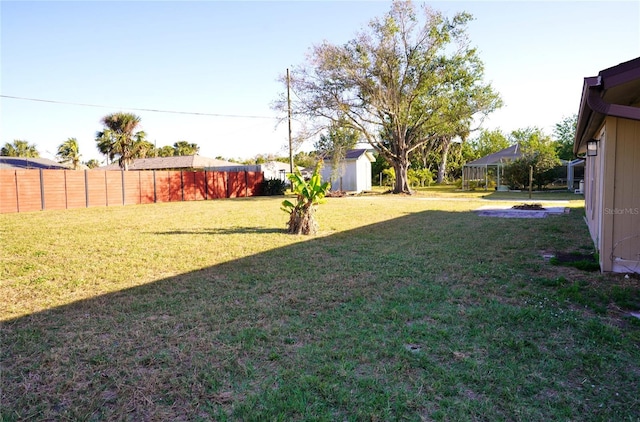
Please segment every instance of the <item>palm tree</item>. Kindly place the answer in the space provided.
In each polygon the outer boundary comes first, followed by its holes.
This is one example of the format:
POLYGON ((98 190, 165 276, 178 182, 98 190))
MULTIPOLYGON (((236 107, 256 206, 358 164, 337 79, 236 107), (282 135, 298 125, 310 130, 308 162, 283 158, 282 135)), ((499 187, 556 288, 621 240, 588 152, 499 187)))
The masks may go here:
POLYGON ((113 154, 119 156, 119 164, 122 169, 127 170, 129 165, 136 156, 136 145, 139 141, 144 139, 144 132, 138 132, 134 133, 140 122, 140 117, 134 114, 129 113, 117 112, 106 116, 102 119, 102 123, 110 132, 112 142, 110 150, 113 154))
POLYGON ((6 143, 0 150, 0 156, 19 157, 32 158, 36 158, 40 156, 35 144, 28 144, 28 142, 23 140, 15 140, 11 143, 6 143))
POLYGON ((156 147, 151 142, 144 140, 135 143, 135 154, 134 158, 150 158, 157 157, 156 147))
POLYGON ((182 156, 193 155, 198 154, 199 150, 199 146, 194 143, 190 143, 186 141, 179 141, 174 144, 174 156, 182 156))
POLYGON ((60 158, 62 163, 70 163, 75 171, 80 168, 81 161, 80 160, 79 146, 76 138, 68 138, 66 141, 59 145, 57 154, 60 158))
POLYGON ((84 163, 84 165, 85 165, 90 169, 96 168, 100 166, 100 163, 95 159, 91 159, 84 163))
POLYGON ((132 158, 147 158, 156 156, 154 144, 146 140, 146 132, 142 131, 138 131, 134 136, 134 141, 132 150, 132 158))
POLYGON ((174 147, 166 145, 159 148, 156 148, 155 151, 156 156, 161 157, 169 157, 174 156, 175 151, 174 147))
POLYGON ((105 155, 107 160, 107 165, 111 163, 115 157, 115 152, 114 148, 115 138, 114 134, 108 129, 106 129, 96 133, 96 138, 97 148, 101 154, 105 155))

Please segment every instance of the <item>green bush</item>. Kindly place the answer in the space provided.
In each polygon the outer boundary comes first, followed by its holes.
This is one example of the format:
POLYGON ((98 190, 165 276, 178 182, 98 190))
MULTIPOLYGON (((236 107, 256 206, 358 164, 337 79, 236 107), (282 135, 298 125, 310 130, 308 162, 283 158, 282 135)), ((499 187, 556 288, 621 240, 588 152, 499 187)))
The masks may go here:
POLYGON ((415 168, 408 168, 408 174, 409 184, 414 187, 418 186, 422 187, 426 186, 430 186, 433 181, 433 175, 431 171, 427 168, 413 169, 415 168))
POLYGON ((550 158, 545 161, 541 158, 536 156, 532 157, 522 157, 504 166, 504 172, 503 181, 512 189, 524 189, 528 188, 530 167, 533 167, 533 184, 538 190, 542 190, 544 186, 559 178, 559 177, 566 168, 556 166, 559 162, 550 158))
POLYGON ((383 170, 382 169, 383 181, 384 185, 387 186, 392 186, 394 185, 396 176, 395 175, 395 169, 393 168, 387 168, 383 170))
POLYGON ((262 195, 269 196, 284 195, 285 191, 286 191, 287 187, 286 183, 282 180, 278 179, 268 179, 263 181, 262 186, 262 195))

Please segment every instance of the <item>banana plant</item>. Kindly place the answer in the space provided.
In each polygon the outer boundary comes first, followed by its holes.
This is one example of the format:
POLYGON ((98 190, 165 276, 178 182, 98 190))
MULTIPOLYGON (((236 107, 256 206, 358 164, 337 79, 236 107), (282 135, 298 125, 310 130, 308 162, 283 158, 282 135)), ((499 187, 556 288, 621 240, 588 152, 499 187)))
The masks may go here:
POLYGON ((298 169, 293 173, 288 175, 288 179, 291 181, 293 193, 296 195, 295 203, 289 200, 283 200, 281 209, 290 215, 288 223, 288 233, 309 235, 317 233, 318 225, 314 218, 315 208, 326 195, 331 186, 329 182, 322 182, 320 171, 322 164, 321 160, 316 166, 310 180, 306 181, 298 169))

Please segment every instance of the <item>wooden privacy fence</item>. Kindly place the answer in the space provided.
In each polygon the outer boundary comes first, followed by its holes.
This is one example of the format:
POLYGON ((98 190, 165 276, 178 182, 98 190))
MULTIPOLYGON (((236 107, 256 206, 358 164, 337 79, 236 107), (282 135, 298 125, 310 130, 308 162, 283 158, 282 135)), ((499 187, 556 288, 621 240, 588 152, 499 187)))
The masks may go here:
POLYGON ((6 213, 91 207, 139 204, 162 202, 206 200, 220 198, 246 197, 259 195, 264 176, 262 172, 172 171, 110 171, 88 170, 36 170, 0 170, 0 213, 6 213))

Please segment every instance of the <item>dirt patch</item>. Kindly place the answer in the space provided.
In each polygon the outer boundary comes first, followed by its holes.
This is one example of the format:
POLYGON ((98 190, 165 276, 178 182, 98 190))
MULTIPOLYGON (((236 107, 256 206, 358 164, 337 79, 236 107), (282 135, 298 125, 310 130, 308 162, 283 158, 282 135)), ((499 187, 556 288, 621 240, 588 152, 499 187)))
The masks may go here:
POLYGON ((557 265, 574 267, 580 270, 587 271, 599 271, 600 269, 599 261, 595 255, 591 253, 587 254, 575 252, 569 253, 559 252, 549 260, 551 264, 557 265))
POLYGON ((475 210, 478 216, 489 217, 514 218, 545 218, 550 215, 557 215, 569 213, 569 208, 553 206, 549 207, 543 207, 539 204, 534 203, 530 204, 523 204, 511 206, 493 205, 485 205, 475 210))
POLYGON ((338 190, 336 191, 329 191, 325 196, 330 198, 334 198, 343 197, 347 195, 347 192, 338 190))
POLYGON ((572 263, 582 261, 594 261, 595 259, 594 254, 590 253, 585 254, 574 252, 568 253, 560 252, 556 252, 554 258, 557 263, 572 263))
POLYGON ((546 208, 542 207, 542 205, 537 203, 533 203, 531 204, 525 204, 515 205, 511 208, 514 209, 521 210, 536 211, 546 211, 546 208))

